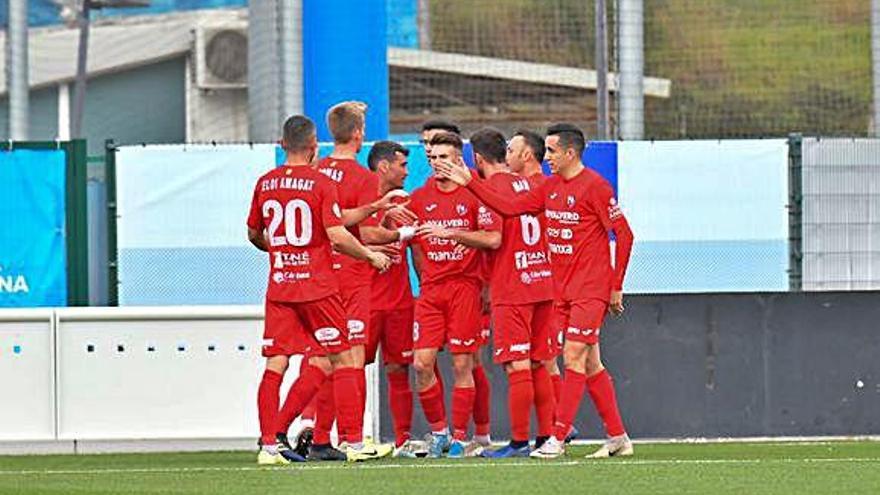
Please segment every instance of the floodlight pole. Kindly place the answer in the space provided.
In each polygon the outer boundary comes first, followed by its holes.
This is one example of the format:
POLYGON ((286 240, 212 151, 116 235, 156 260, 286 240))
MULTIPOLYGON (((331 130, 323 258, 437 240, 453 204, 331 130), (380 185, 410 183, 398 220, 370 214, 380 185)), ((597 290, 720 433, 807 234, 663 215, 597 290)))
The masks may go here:
POLYGON ((602 140, 608 139, 609 118, 608 89, 607 83, 608 75, 607 23, 607 7, 606 0, 595 0, 595 22, 596 34, 595 51, 597 82, 597 139, 602 140))
POLYGON ((872 0, 871 16, 872 34, 872 49, 873 71, 873 128, 875 137, 880 137, 880 0, 872 0))
POLYGON ((74 94, 70 122, 70 135, 72 139, 82 138, 82 123, 84 111, 87 73, 88 44, 90 25, 90 13, 91 9, 137 7, 146 7, 150 6, 150 0, 82 0, 82 7, 79 12, 78 21, 80 31, 77 61, 77 70, 74 85, 74 94))
POLYGON ((88 51, 89 25, 89 17, 92 4, 91 0, 83 0, 78 20, 80 30, 77 61, 77 70, 74 85, 74 94, 70 122, 70 138, 75 139, 82 138, 82 122, 84 110, 84 104, 87 76, 86 70, 88 51))
POLYGON ((8 8, 7 53, 6 61, 7 65, 7 86, 9 94, 9 139, 17 141, 28 140, 29 116, 28 38, 27 0, 10 0, 8 8))

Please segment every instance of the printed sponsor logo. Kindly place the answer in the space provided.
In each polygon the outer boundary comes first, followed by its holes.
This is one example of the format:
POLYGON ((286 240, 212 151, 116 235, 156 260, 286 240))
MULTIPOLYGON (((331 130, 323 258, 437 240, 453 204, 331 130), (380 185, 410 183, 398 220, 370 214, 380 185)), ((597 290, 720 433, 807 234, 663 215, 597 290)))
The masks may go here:
POLYGON ((521 344, 514 344, 509 346, 509 352, 514 353, 519 353, 528 352, 530 349, 530 343, 523 343, 521 344))
POLYGON ((29 293, 29 285, 25 275, 18 273, 6 274, 2 273, 3 267, 0 265, 0 293, 29 293))
POLYGON ((359 320, 347 320, 347 328, 350 334, 362 334, 365 329, 365 325, 363 321, 359 320))
POLYGON ((573 254, 573 246, 569 245, 565 245, 559 244, 549 243, 548 246, 551 253, 554 254, 570 255, 573 254))
POLYGON ((616 199, 612 197, 610 200, 610 204, 608 210, 609 220, 613 220, 619 217, 623 214, 618 203, 617 203, 616 199))
POLYGON ((561 223, 579 223, 580 219, 580 215, 576 212, 569 211, 549 210, 544 211, 546 216, 549 220, 555 220, 561 223))
POLYGON ((560 233, 560 237, 565 240, 571 240, 573 237, 573 231, 570 229, 565 228, 567 229, 561 229, 560 233))
POLYGON ((316 330, 314 334, 316 339, 320 342, 332 342, 340 337, 341 333, 338 328, 330 327, 324 327, 316 330))
POLYGON ((426 212, 430 212, 436 209, 439 206, 435 203, 433 203, 424 207, 426 212))

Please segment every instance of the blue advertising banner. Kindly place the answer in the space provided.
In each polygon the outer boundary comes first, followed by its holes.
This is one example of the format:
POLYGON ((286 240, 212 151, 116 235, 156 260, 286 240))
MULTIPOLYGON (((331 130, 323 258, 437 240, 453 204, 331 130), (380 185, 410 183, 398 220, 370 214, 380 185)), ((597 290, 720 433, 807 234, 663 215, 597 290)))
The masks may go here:
POLYGON ((66 156, 63 150, 26 150, 0 151, 0 182, 4 190, 0 208, 0 267, 0 307, 66 306, 67 302, 66 252, 65 243, 65 216, 66 156))

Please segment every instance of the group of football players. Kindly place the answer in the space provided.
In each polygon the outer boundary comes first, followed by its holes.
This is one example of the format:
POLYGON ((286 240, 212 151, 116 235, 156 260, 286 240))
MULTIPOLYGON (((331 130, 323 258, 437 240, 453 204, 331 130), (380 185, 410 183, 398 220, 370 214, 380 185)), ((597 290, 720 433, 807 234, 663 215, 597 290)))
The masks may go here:
POLYGON ((589 457, 600 458, 634 453, 618 410, 613 381, 600 358, 599 335, 606 313, 623 313, 622 285, 634 238, 609 183, 581 161, 586 144, 583 132, 571 124, 551 125, 544 136, 523 129, 508 139, 496 129, 484 128, 469 136, 475 170, 466 167, 460 128, 448 121, 426 121, 420 135, 433 175, 410 195, 403 192, 410 149, 390 140, 373 143, 366 168, 356 161, 365 139, 366 104, 342 101, 325 115, 335 145, 330 155, 319 160, 316 126, 307 116, 292 116, 285 122, 281 141, 286 162, 257 180, 247 223, 250 242, 269 254, 270 272, 266 296, 263 354, 268 360, 257 394, 261 437, 258 464, 272 465, 311 460, 363 461, 385 457, 559 457, 575 433, 572 422, 586 390, 604 424, 608 439, 589 457), (366 389, 364 366, 374 361, 380 347, 388 384, 388 402, 394 426, 395 444, 381 444, 363 436, 366 389), (491 335, 494 361, 507 372, 510 442, 499 448, 490 448, 490 386, 479 355, 491 335), (431 430, 423 443, 411 437, 414 394, 418 399, 431 430), (447 391, 436 360, 441 349, 452 357, 451 426, 446 405, 447 391), (298 376, 283 401, 279 398, 282 379, 294 354, 303 356, 298 376), (414 299, 409 280, 408 249, 420 283, 420 296, 414 299), (286 433, 297 416, 304 426, 291 445, 286 433), (532 407, 537 418, 535 444, 530 444, 532 407), (339 441, 333 446, 330 433, 335 422, 339 441), (546 159, 553 175, 544 176, 541 165, 546 159), (564 374, 557 365, 558 357, 563 356, 564 374), (410 366, 414 367, 415 383, 410 383, 410 366), (467 437, 473 419, 474 435, 467 437))

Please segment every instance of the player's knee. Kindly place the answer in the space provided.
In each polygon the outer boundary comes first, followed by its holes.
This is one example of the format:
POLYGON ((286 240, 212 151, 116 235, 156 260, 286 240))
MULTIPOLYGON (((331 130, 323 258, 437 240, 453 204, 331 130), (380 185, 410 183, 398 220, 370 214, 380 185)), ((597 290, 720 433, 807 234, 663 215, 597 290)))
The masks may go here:
POLYGON ((434 360, 426 356, 424 357, 419 357, 417 356, 414 360, 414 368, 417 374, 422 376, 426 375, 433 376, 434 370, 434 360))
POLYGON ((286 371, 288 367, 289 363, 289 356, 272 356, 268 358, 267 357, 266 368, 267 369, 283 375, 286 371))
POLYGON ((333 369, 333 365, 328 357, 322 356, 315 357, 311 357, 308 361, 309 365, 314 366, 320 369, 326 375, 332 374, 333 369))
POLYGON ((519 371, 528 370, 532 370, 531 361, 527 360, 518 360, 505 363, 505 371, 509 374, 519 371))
POLYGON ((472 382, 472 377, 474 365, 474 360, 472 355, 466 354, 458 354, 453 356, 452 362, 453 366, 453 371, 457 383, 466 377, 469 377, 472 382))

